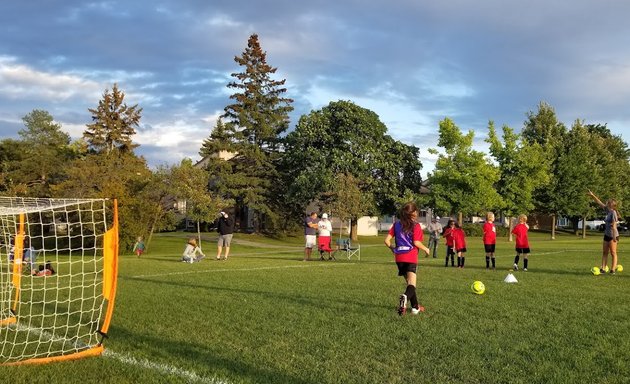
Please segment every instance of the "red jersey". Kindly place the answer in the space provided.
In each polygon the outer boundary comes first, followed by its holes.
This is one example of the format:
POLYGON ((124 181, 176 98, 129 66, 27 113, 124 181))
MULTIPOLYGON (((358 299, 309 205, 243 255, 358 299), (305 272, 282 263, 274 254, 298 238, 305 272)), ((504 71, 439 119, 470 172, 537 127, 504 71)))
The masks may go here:
MULTIPOLYGON (((418 263, 418 247, 412 246, 408 252, 402 253, 395 253, 395 261, 397 262, 418 263)), ((423 241, 423 233, 421 227, 419 223, 415 223, 413 228, 413 232, 411 238, 412 242, 419 241, 423 241)), ((389 235, 396 239, 396 234, 394 229, 395 225, 392 225, 389 231, 389 235)))
POLYGON ((511 232, 516 236, 515 244, 515 248, 529 248, 528 235, 528 227, 523 223, 518 223, 511 232))
POLYGON ((483 244, 485 245, 489 245, 496 244, 496 228, 493 222, 486 222, 483 227, 483 244))
POLYGON ((465 235, 465 233, 462 228, 454 228, 453 230, 453 234, 455 250, 457 251, 461 249, 466 248, 465 235))
POLYGON ((454 228, 448 227, 444 229, 443 236, 445 239, 446 245, 449 247, 453 247, 454 243, 453 232, 454 228))

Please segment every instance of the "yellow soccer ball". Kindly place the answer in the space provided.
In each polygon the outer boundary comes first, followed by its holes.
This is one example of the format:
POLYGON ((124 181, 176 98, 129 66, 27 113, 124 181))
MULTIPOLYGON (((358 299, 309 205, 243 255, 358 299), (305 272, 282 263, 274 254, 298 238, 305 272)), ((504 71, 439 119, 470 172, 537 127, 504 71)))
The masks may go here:
POLYGON ((601 272, 599 267, 595 266, 591 268, 591 273, 596 276, 599 275, 600 275, 601 272))
POLYGON ((622 272, 623 270, 623 266, 619 264, 618 263, 616 270, 616 272, 622 272))
POLYGON ((608 273, 610 270, 611 269, 607 266, 609 265, 606 265, 603 271, 603 272, 608 273))
POLYGON ((485 285, 480 281, 474 281, 471 286, 471 289, 473 293, 480 295, 484 293, 485 291, 485 285))

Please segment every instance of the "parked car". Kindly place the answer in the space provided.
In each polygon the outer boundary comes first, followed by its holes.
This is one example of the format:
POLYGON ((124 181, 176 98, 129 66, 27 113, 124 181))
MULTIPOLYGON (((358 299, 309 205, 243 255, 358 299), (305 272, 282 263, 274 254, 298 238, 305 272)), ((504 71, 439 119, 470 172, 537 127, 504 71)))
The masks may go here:
MULTIPOLYGON (((599 219, 596 219, 592 220, 586 220, 585 225, 587 230, 594 230, 598 229, 602 226, 605 225, 604 220, 599 219)), ((584 221, 580 220, 578 223, 578 229, 582 229, 582 228, 584 221)))
MULTIPOLYGON (((628 231, 630 228, 630 226, 625 222, 618 222, 617 227, 619 232, 628 232, 628 231)), ((598 226, 598 228, 600 231, 604 231, 605 229, 605 224, 602 224, 598 226)))

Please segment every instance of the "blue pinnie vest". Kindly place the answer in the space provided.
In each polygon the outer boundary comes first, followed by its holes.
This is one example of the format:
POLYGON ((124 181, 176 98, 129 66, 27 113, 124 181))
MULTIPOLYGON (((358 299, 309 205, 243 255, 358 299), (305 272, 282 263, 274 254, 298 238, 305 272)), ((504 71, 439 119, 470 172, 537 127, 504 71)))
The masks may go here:
POLYGON ((403 233, 402 223, 399 221, 394 224, 394 230, 396 246, 394 249, 394 254, 404 254, 409 252, 414 248, 413 241, 413 232, 409 233, 403 233))

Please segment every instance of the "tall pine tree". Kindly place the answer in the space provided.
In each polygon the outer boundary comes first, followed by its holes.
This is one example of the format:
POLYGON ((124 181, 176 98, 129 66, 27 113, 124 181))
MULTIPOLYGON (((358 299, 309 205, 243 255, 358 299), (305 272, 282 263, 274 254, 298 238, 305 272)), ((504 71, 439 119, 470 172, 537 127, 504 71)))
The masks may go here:
MULTIPOLYGON (((218 160, 209 161, 209 169, 215 178, 214 186, 225 198, 234 199, 240 207, 246 207, 254 213, 253 222, 256 231, 266 222, 273 222, 277 217, 275 208, 279 203, 272 187, 278 183, 278 163, 282 141, 281 136, 289 127, 289 113, 293 110, 291 98, 282 97, 287 90, 284 86, 286 80, 273 80, 272 75, 278 70, 266 63, 266 54, 259 45, 258 35, 250 35, 247 47, 241 55, 234 58, 235 62, 243 68, 242 72, 232 73, 233 80, 226 86, 235 92, 229 98, 235 102, 225 107, 222 121, 218 123, 209 139, 205 141, 201 151, 202 155, 215 157, 222 151, 228 151, 235 156, 222 163, 218 160)), ((250 225, 242 222, 241 227, 250 225)))
POLYGON ((130 152, 139 145, 132 143, 132 136, 136 133, 135 129, 139 124, 141 116, 142 108, 138 108, 138 105, 128 106, 124 101, 125 94, 119 90, 117 84, 114 84, 111 92, 106 90, 96 109, 88 109, 92 116, 92 123, 88 124, 84 136, 91 149, 98 153, 111 153, 115 148, 123 152, 130 152))

